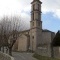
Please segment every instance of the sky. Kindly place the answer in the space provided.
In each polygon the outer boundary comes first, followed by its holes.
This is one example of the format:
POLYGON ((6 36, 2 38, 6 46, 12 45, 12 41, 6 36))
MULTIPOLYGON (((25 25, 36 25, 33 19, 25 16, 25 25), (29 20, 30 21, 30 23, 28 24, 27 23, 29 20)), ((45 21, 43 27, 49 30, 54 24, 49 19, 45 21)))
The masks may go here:
MULTIPOLYGON (((24 24, 29 27, 30 22, 29 21, 31 20, 30 16, 31 8, 31 4, 30 3, 34 0, 0 0, 0 18, 4 16, 16 16, 16 15, 21 17, 21 20, 25 21, 22 23, 26 23, 24 24)), ((41 0, 42 4, 42 19, 41 19, 43 23, 42 22, 42 27, 43 29, 47 29, 51 31, 56 32, 59 30, 60 30, 60 0, 41 0)), ((26 28, 27 28, 27 27, 26 26, 26 28)))

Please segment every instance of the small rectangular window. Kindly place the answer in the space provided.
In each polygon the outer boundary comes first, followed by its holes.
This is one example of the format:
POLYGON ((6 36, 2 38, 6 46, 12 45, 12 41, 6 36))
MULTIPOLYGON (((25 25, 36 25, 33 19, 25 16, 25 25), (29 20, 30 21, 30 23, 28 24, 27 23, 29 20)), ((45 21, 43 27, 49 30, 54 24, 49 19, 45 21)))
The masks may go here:
POLYGON ((34 36, 31 37, 34 39, 34 36))
POLYGON ((33 21, 32 26, 34 26, 34 22, 33 21))

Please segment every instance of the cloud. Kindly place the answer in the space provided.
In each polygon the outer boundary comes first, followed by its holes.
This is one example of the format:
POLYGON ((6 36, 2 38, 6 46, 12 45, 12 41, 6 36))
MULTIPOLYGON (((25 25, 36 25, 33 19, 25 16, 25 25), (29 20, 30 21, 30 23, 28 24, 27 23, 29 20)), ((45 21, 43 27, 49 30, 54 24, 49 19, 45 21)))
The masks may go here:
POLYGON ((60 0, 40 0, 43 2, 42 5, 42 13, 53 12, 55 14, 52 16, 60 18, 60 0))
MULTIPOLYGON (((21 15, 23 10, 24 12, 25 13, 27 14, 30 13, 31 9, 31 4, 30 3, 34 0, 0 0, 0 16, 7 15, 21 15)), ((44 14, 48 12, 53 12, 53 16, 56 17, 60 18, 60 0, 41 0, 42 2, 42 13, 44 13, 44 14)))
MULTIPOLYGON (((33 0, 0 0, 0 17, 4 16, 4 15, 11 16, 12 15, 14 16, 14 15, 16 16, 16 15, 19 15, 21 17, 21 20, 22 20, 22 25, 24 25, 22 27, 24 27, 24 26, 26 27, 25 29, 29 28, 30 27, 30 22, 29 21, 31 20, 30 12, 31 12, 31 4, 30 4, 33 0)), ((56 17, 60 19, 60 0, 41 0, 42 1, 42 14, 47 14, 47 13, 50 13, 50 12, 53 13, 52 15, 53 15, 52 17, 56 17)), ((49 23, 46 20, 43 21, 44 24, 44 27, 48 25, 45 25, 45 23, 44 23, 46 21, 47 24, 49 23)), ((49 22, 50 23, 50 22, 49 22)))
POLYGON ((21 6, 16 0, 0 0, 0 17, 4 15, 14 15, 20 13, 19 9, 20 11, 21 9, 20 10, 21 6))
POLYGON ((26 13, 22 12, 21 17, 22 24, 23 26, 22 25, 23 29, 25 26, 25 30, 30 28, 30 22, 31 18, 30 20, 30 15, 26 13))
MULTIPOLYGON (((42 13, 45 14, 49 12, 52 12, 54 17, 56 17, 60 19, 60 0, 41 0, 42 2, 42 13)), ((31 8, 31 4, 30 3, 34 0, 27 0, 29 1, 26 0, 22 1, 24 0, 19 0, 21 5, 22 6, 23 6, 22 10, 25 12, 29 12, 30 14, 31 8)))

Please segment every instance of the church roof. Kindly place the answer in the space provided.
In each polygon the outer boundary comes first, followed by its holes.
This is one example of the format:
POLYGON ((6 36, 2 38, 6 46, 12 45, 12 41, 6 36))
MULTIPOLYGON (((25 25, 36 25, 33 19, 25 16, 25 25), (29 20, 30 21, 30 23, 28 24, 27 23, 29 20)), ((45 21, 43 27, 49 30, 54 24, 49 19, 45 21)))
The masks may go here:
POLYGON ((55 33, 49 30, 45 29, 41 31, 44 32, 48 32, 55 33))
POLYGON ((29 32, 30 30, 31 29, 28 30, 20 31, 20 33, 29 32))

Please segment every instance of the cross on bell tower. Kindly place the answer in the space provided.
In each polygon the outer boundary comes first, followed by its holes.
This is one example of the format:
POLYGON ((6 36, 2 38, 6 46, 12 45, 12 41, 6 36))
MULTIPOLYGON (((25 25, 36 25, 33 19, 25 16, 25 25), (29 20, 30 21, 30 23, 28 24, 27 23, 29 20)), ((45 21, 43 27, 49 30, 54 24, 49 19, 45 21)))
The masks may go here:
POLYGON ((30 37, 30 43, 31 47, 30 45, 31 49, 31 50, 35 51, 38 45, 41 43, 42 39, 42 34, 41 36, 42 32, 42 27, 41 14, 41 6, 42 2, 39 0, 33 0, 31 3, 31 15, 30 28, 30 34, 31 32, 30 37))

